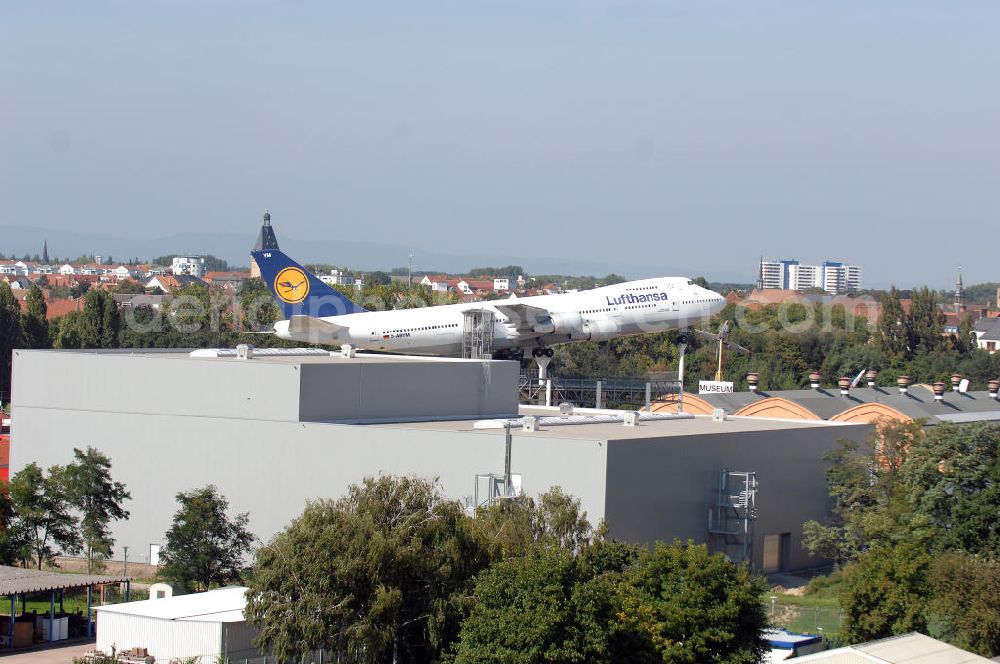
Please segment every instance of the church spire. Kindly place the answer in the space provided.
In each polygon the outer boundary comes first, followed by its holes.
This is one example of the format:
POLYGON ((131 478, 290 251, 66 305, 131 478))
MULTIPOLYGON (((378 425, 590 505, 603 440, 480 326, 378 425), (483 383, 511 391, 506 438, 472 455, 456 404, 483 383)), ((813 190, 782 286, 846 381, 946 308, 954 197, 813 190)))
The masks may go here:
POLYGON ((956 285, 954 304, 956 309, 960 311, 964 311, 966 307, 966 299, 960 266, 958 274, 956 285))

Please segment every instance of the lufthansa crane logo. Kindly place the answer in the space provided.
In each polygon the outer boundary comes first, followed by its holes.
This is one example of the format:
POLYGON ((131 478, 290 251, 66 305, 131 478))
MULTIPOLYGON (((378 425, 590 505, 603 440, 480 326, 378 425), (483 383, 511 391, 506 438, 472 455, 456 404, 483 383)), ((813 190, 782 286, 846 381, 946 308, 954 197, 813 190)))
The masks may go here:
POLYGON ((297 304, 303 301, 307 297, 310 288, 308 278, 302 269, 295 267, 288 267, 281 270, 277 275, 274 282, 274 289, 278 298, 284 302, 290 304, 297 304))

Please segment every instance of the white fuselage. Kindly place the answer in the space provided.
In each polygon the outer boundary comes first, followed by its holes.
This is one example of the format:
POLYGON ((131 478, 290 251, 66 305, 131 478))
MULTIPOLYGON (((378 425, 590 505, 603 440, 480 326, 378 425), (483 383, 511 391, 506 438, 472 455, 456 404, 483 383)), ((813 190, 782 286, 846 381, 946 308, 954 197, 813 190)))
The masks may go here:
POLYGON ((350 344, 358 348, 377 351, 459 357, 462 353, 466 311, 486 309, 493 312, 495 321, 492 348, 496 350, 543 347, 583 340, 605 340, 621 336, 660 332, 686 327, 709 318, 725 307, 725 299, 717 293, 701 287, 684 277, 664 277, 628 282, 579 292, 397 310, 373 311, 321 318, 340 327, 326 339, 290 333, 288 321, 280 321, 275 326, 276 334, 282 338, 313 343, 350 344), (523 305, 547 311, 554 324, 526 329, 503 312, 504 305, 523 305))

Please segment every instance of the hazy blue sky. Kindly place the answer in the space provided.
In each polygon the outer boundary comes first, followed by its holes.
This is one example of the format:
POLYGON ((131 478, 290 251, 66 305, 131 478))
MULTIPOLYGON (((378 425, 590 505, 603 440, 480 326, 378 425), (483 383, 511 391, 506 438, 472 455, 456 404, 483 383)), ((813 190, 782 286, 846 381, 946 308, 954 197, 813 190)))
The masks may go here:
POLYGON ((280 235, 332 237, 340 233, 457 253, 509 248, 510 258, 577 253, 589 259, 704 272, 752 272, 757 256, 847 260, 865 266, 867 284, 952 284, 957 264, 963 264, 967 283, 1000 279, 996 250, 1000 207, 1000 1, 789 0, 781 2, 534 0, 387 2, 150 2, 39 2, 0 0, 0 223, 156 237, 178 231, 255 232, 261 210, 271 208, 280 235))

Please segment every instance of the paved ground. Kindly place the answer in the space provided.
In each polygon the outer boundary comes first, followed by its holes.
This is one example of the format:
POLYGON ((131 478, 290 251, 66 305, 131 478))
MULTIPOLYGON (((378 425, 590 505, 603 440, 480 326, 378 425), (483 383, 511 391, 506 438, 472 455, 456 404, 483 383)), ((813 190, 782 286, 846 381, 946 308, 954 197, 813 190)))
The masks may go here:
POLYGON ((71 664, 73 659, 81 656, 89 649, 94 648, 94 641, 76 641, 67 645, 60 645, 7 654, 8 651, 0 651, 0 663, 5 664, 71 664))

